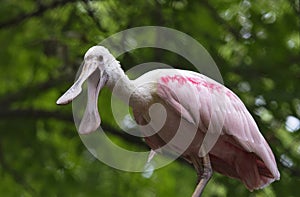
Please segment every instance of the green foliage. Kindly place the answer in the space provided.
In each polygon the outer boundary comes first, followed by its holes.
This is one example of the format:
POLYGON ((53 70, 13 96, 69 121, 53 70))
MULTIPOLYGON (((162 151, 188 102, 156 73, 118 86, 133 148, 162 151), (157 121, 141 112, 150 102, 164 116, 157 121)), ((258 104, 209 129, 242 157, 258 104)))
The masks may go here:
MULTIPOLYGON (((283 0, 251 1, 198 1, 176 0, 120 1, 114 0, 92 1, 53 0, 41 1, 25 0, 27 1, 3 0, 0 9, 0 57, 1 61, 0 110, 0 196, 141 196, 145 197, 162 196, 190 196, 196 184, 196 175, 193 169, 184 162, 176 162, 156 171, 150 178, 145 178, 139 173, 122 172, 109 167, 95 159, 84 147, 77 133, 72 118, 71 106, 57 107, 54 102, 71 83, 87 49, 112 34, 133 27, 147 25, 159 25, 173 28, 188 34, 200 42, 209 52, 215 60, 222 74, 225 84, 239 95, 253 115, 265 137, 274 151, 281 174, 281 180, 262 190, 251 193, 239 181, 216 174, 206 188, 203 196, 297 196, 300 183, 300 133, 299 129, 300 109, 300 73, 299 2, 283 0), (292 117, 298 125, 293 130, 287 120, 292 117)), ((110 136, 120 146, 136 150, 146 150, 143 141, 123 135, 113 118, 110 107, 110 93, 106 90, 101 93, 99 105, 102 122, 110 136)), ((140 63, 157 60, 182 69, 194 69, 186 60, 166 51, 159 51, 159 55, 153 50, 136 50, 119 57, 120 62, 126 70, 140 63)))

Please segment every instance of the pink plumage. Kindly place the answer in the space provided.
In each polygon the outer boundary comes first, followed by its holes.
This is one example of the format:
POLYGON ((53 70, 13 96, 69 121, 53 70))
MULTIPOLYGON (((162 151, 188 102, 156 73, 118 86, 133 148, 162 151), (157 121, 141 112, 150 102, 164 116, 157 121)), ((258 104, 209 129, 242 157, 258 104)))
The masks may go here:
MULTIPOLYGON (((203 136, 207 131, 209 124, 214 124, 219 119, 211 119, 213 108, 221 108, 224 112, 225 120, 220 138, 218 140, 209 153, 213 169, 218 172, 227 176, 233 177, 241 180, 249 190, 262 188, 269 184, 280 177, 274 156, 268 144, 260 132, 254 120, 242 102, 231 90, 211 79, 201 74, 190 72, 179 71, 180 74, 168 75, 162 75, 158 80, 157 95, 176 111, 189 121, 199 119, 198 128, 198 132, 202 133, 196 141, 202 142, 203 136), (198 93, 190 97, 190 92, 198 93), (221 103, 217 100, 223 99, 221 103), (199 116, 200 118, 194 116, 199 116)), ((189 153, 183 156, 188 160, 189 153)), ((150 144, 158 144, 150 140, 150 144)), ((194 148, 190 147, 191 151, 194 148)))

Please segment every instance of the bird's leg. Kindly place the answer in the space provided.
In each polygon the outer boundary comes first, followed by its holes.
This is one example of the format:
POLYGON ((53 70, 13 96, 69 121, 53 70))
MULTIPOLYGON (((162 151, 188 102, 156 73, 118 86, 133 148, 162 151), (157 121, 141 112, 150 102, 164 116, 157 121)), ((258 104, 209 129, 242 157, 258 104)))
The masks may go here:
POLYGON ((200 159, 197 155, 197 157, 193 157, 192 160, 192 162, 197 172, 198 178, 198 183, 196 188, 192 196, 193 197, 201 197, 201 195, 205 187, 210 179, 212 175, 212 169, 209 156, 208 154, 200 159))

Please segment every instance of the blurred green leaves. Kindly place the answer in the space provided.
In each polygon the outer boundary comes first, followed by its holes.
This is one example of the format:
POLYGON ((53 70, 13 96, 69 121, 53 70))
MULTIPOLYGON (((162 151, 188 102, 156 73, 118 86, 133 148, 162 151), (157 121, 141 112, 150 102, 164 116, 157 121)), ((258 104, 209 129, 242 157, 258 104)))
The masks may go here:
MULTIPOLYGON (((11 196, 152 196, 190 196, 196 184, 196 175, 193 169, 183 161, 177 162, 154 172, 151 177, 145 178, 139 173, 122 172, 111 168, 96 160, 85 148, 81 142, 72 119, 71 106, 57 107, 54 102, 71 84, 80 65, 86 50, 112 34, 133 27, 147 25, 159 25, 173 28, 186 33, 198 40, 209 52, 215 60, 222 74, 225 84, 239 95, 254 117, 267 140, 274 151, 281 174, 281 180, 262 190, 250 193, 239 181, 215 174, 205 191, 204 196, 297 196, 300 182, 300 137, 299 126, 292 133, 286 126, 287 117, 295 117, 294 124, 300 119, 300 73, 299 2, 286 0, 248 1, 197 1, 175 0, 122 1, 114 0, 92 1, 56 0, 38 1, 28 0, 22 2, 3 0, 0 9, 0 57, 1 61, 0 86, 0 195, 11 196)), ((99 108, 103 125, 110 137, 124 148, 139 150, 145 149, 142 140, 123 134, 115 122, 110 109, 110 92, 106 90, 101 93, 99 108)), ((148 50, 138 50, 125 54, 118 58, 124 68, 129 69, 133 66, 146 60, 161 60, 177 68, 194 69, 183 59, 167 52, 148 50)))

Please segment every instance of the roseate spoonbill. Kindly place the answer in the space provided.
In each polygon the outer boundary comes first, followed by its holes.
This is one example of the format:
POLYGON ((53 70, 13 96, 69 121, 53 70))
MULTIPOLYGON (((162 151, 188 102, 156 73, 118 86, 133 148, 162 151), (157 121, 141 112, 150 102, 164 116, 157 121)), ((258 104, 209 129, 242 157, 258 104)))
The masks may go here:
POLYGON ((166 144, 175 135, 178 124, 182 118, 187 129, 194 127, 196 131, 193 139, 186 149, 180 150, 182 147, 173 146, 174 151, 183 151, 181 156, 195 167, 199 181, 192 197, 199 197, 212 175, 213 170, 229 177, 239 179, 250 191, 262 188, 279 179, 280 176, 274 156, 268 144, 260 132, 254 120, 240 99, 230 90, 221 84, 205 76, 195 72, 175 69, 159 69, 148 72, 134 80, 130 80, 125 74, 118 62, 104 46, 93 46, 86 53, 84 57, 84 64, 80 76, 70 89, 57 100, 57 104, 67 104, 80 94, 82 85, 87 79, 88 87, 88 97, 86 110, 79 128, 79 133, 86 134, 96 130, 100 124, 100 118, 97 105, 98 95, 101 89, 106 86, 112 90, 120 79, 121 87, 114 93, 121 98, 130 96, 129 104, 132 108, 136 122, 140 125, 145 125, 150 121, 148 110, 153 103, 159 103, 165 107, 167 115, 164 125, 153 135, 145 137, 146 142, 153 151, 166 144), (204 155, 199 154, 201 143, 210 125, 218 124, 218 118, 212 120, 212 112, 214 107, 223 111, 224 119, 221 130, 220 135, 208 153, 204 155))

